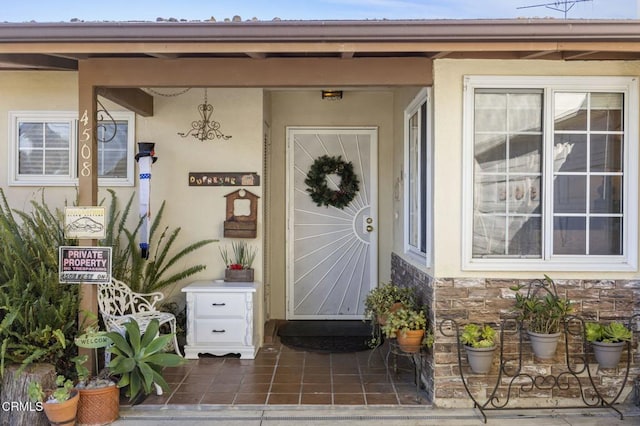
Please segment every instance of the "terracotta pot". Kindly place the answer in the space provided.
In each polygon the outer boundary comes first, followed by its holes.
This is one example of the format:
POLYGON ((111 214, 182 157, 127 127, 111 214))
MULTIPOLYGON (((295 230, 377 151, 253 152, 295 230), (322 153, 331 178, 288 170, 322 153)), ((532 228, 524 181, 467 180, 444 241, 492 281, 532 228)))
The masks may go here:
POLYGON ((78 406, 77 419, 80 424, 105 425, 113 422, 119 417, 119 403, 120 393, 118 387, 114 385, 100 388, 79 389, 80 397, 78 406))
POLYGON ((414 353, 419 351, 422 345, 422 341, 424 336, 424 330, 407 330, 403 331, 397 331, 396 334, 398 344, 401 350, 408 353, 414 353))
POLYGON ((74 426, 76 423, 76 417, 79 398, 79 392, 75 389, 71 391, 71 396, 68 400, 61 403, 43 403, 43 408, 48 419, 52 425, 63 426, 74 426))

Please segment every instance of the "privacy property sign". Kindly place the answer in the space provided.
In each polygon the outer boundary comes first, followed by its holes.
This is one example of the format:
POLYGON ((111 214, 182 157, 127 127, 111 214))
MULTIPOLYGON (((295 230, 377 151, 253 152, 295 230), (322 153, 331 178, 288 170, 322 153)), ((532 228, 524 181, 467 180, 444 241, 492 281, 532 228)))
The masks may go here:
POLYGON ((111 281, 112 255, 112 247, 91 247, 61 246, 59 249, 59 279, 60 283, 105 283, 111 281))

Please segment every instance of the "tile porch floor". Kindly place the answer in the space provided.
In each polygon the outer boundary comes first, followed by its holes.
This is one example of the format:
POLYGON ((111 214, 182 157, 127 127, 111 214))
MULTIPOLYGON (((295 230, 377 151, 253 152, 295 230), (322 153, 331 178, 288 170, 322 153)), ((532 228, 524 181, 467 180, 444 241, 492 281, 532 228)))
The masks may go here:
POLYGON ((246 360, 233 357, 201 357, 197 360, 188 360, 184 366, 164 369, 164 375, 172 390, 161 396, 151 394, 139 407, 186 405, 223 405, 230 406, 257 405, 329 405, 333 406, 356 405, 379 406, 430 405, 424 392, 416 393, 413 368, 409 358, 399 357, 397 375, 391 368, 388 375, 385 360, 387 350, 386 345, 379 348, 370 356, 371 350, 353 353, 341 353, 329 354, 309 352, 290 348, 281 344, 277 335, 267 333, 266 342, 254 360, 246 360))

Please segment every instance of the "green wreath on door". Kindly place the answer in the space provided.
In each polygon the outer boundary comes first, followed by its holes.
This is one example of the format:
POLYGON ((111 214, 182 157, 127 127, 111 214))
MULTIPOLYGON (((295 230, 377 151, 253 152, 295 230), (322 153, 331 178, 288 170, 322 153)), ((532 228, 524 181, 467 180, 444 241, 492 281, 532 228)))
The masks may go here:
POLYGON ((346 162, 339 156, 332 156, 324 155, 317 158, 311 166, 305 180, 305 184, 309 187, 306 190, 314 202, 319 206, 332 206, 343 210, 355 197, 359 190, 359 181, 351 162, 346 162), (338 186, 338 190, 333 190, 328 187, 326 177, 330 174, 334 174, 340 177, 340 182, 338 186))

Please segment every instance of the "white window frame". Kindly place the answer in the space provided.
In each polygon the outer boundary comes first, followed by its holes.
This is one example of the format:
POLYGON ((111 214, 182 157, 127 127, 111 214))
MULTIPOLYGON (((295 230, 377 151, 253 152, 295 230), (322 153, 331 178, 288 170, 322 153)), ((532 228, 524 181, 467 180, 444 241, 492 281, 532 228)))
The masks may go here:
MULTIPOLYGON (((432 152, 432 117, 431 94, 430 88, 423 88, 416 96, 404 111, 404 171, 403 175, 404 187, 404 253, 415 261, 420 263, 427 267, 431 267, 432 259, 432 217, 432 175, 433 171, 432 152), (426 202, 426 211, 419 213, 426 216, 424 221, 426 230, 422 228, 420 219, 418 233, 425 247, 425 252, 410 243, 411 230, 410 213, 410 150, 409 125, 411 117, 418 112, 423 104, 426 105, 426 123, 419 122, 418 134, 422 134, 422 125, 426 125, 426 139, 425 143, 427 164, 419 163, 418 182, 425 166, 426 168, 426 177, 425 188, 420 187, 418 192, 421 197, 417 205, 421 206, 426 202), (425 201, 421 198, 426 197, 425 201)), ((422 151, 418 151, 418 159, 422 158, 422 151)), ((420 150, 423 143, 419 143, 420 150)))
POLYGON ((463 270, 478 271, 498 270, 515 271, 636 271, 638 254, 638 175, 637 171, 638 157, 638 80, 633 77, 586 77, 572 76, 568 77, 550 76, 464 76, 463 146, 463 199, 462 244, 463 270), (551 186, 553 150, 549 148, 553 140, 553 96, 556 91, 605 92, 619 92, 624 94, 624 132, 623 145, 624 149, 623 168, 624 175, 623 204, 623 256, 595 256, 551 255, 552 227, 552 199, 551 186), (491 89, 542 89, 544 94, 543 113, 543 162, 541 187, 543 193, 541 209, 542 213, 542 257, 537 259, 525 258, 472 258, 474 179, 474 97, 475 89, 491 89))
MULTIPOLYGON (((9 125, 8 182, 9 186, 78 186, 77 165, 77 145, 78 111, 10 111, 8 121, 9 125), (30 120, 41 122, 68 122, 70 126, 70 133, 71 145, 69 154, 70 174, 60 176, 46 175, 37 175, 31 176, 19 175, 19 132, 18 123, 30 120)), ((128 121, 127 160, 127 178, 99 178, 97 183, 101 186, 133 186, 135 182, 134 168, 135 126, 135 113, 127 111, 114 111, 110 113, 115 121, 128 121)))

